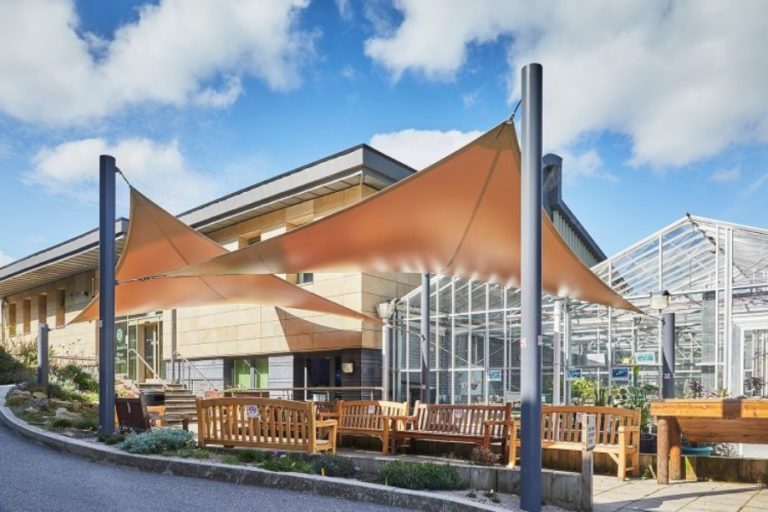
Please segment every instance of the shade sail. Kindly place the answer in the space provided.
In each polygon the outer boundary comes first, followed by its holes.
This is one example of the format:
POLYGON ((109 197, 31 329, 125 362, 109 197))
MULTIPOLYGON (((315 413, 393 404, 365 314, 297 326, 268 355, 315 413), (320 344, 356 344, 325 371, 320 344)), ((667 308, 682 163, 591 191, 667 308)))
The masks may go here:
MULTIPOLYGON (((159 274, 178 267, 202 262, 229 252, 217 243, 188 226, 132 188, 130 222, 125 245, 116 268, 116 314, 121 316, 177 308, 230 303, 249 303, 301 309, 333 314, 376 322, 377 320, 319 296, 274 275, 164 277, 149 279, 141 279, 147 275, 159 274)), ((99 317, 99 302, 97 296, 71 323, 95 319, 99 317)))
MULTIPOLYGON (((236 251, 169 273, 176 276, 227 275, 273 273, 362 271, 371 272, 430 272, 517 286, 520 281, 520 196, 521 192, 520 151, 513 123, 504 122, 437 163, 343 210, 284 234, 236 251)), ((547 293, 629 310, 637 310, 586 267, 563 240, 547 215, 542 210, 542 286, 547 293)))

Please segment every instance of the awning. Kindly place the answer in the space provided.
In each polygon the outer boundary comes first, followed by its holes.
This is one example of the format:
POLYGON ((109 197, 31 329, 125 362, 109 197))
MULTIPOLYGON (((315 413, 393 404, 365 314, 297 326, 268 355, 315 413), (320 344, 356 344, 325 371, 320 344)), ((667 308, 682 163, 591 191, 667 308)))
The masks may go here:
MULTIPOLYGON (((504 122, 439 162, 345 209, 281 235, 233 252, 169 273, 175 276, 242 275, 276 273, 361 271, 366 272, 429 272, 516 286, 520 281, 520 151, 513 123, 504 122)), ((615 292, 582 263, 560 236, 547 214, 543 212, 542 286, 547 293, 639 312, 635 307, 615 292)))
MULTIPOLYGON (((227 253, 226 249, 177 219, 131 187, 131 215, 126 241, 116 269, 116 314, 120 316, 169 309, 231 303, 248 303, 309 310, 376 322, 377 320, 319 296, 274 275, 168 277, 144 279, 147 275, 160 274, 179 267, 202 262, 227 253)), ((99 301, 97 296, 71 323, 99 319, 99 301)))

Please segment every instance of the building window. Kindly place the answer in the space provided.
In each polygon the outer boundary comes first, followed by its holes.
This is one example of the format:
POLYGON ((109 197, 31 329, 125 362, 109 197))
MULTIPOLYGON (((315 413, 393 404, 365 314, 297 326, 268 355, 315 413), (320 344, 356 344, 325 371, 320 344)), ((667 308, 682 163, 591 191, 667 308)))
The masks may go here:
POLYGON ((38 320, 39 324, 47 324, 47 295, 43 294, 38 296, 38 320))
POLYGON ((312 273, 298 273, 297 276, 297 284, 304 284, 313 283, 314 279, 314 274, 312 273))
POLYGON ((8 305, 8 332, 9 336, 16 336, 17 332, 17 319, 16 304, 12 303, 8 305))
POLYGON ((25 299, 22 304, 22 314, 23 330, 23 334, 31 334, 31 300, 25 299))
POLYGON ((242 248, 248 246, 253 245, 261 241, 261 233, 251 233, 241 237, 239 243, 239 247, 242 248))
POLYGON ((63 327, 65 324, 66 302, 66 289, 61 289, 57 291, 56 314, 56 327, 63 327))

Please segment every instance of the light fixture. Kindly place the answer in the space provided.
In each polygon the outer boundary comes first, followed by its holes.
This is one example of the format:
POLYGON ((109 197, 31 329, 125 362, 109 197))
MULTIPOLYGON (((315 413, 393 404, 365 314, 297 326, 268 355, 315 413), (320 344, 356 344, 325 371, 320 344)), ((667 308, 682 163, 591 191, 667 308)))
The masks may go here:
POLYGON ((663 310, 669 307, 670 301, 670 293, 666 290, 665 290, 659 294, 651 294, 650 305, 652 309, 663 310))
POLYGON ((377 311, 379 318, 385 321, 389 321, 394 315, 397 303, 397 299, 381 303, 377 305, 377 311))
POLYGON ((350 362, 345 362, 341 364, 342 373, 346 374, 350 374, 354 373, 354 362, 352 361, 348 361, 350 362))

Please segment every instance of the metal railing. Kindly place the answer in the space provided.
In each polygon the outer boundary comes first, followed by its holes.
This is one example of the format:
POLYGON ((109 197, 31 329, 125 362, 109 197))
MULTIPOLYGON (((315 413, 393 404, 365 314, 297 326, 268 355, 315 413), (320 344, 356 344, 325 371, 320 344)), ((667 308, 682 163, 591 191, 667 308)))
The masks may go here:
MULTIPOLYGON (((201 376, 203 381, 209 386, 209 388, 215 391, 218 391, 218 389, 205 375, 202 371, 189 360, 178 352, 174 353, 174 359, 180 359, 187 364, 188 369, 193 369, 201 376)), ((193 379, 188 375, 187 381, 189 389, 192 390, 193 388, 193 381, 200 379, 193 379)))
POLYGON ((131 352, 135 354, 138 360, 149 370, 156 380, 160 381, 161 384, 164 390, 169 389, 164 379, 162 379, 152 366, 148 364, 146 360, 134 349, 129 348, 126 353, 130 354, 131 352))
POLYGON ((383 387, 334 387, 325 386, 321 387, 287 387, 265 388, 227 388, 223 392, 261 392, 268 393, 270 398, 295 399, 296 392, 303 396, 303 400, 309 400, 311 394, 313 400, 328 401, 332 400, 336 397, 331 395, 342 395, 345 393, 359 393, 360 395, 367 394, 371 400, 382 396, 383 391, 383 387), (317 395, 324 395, 318 399, 317 395))

